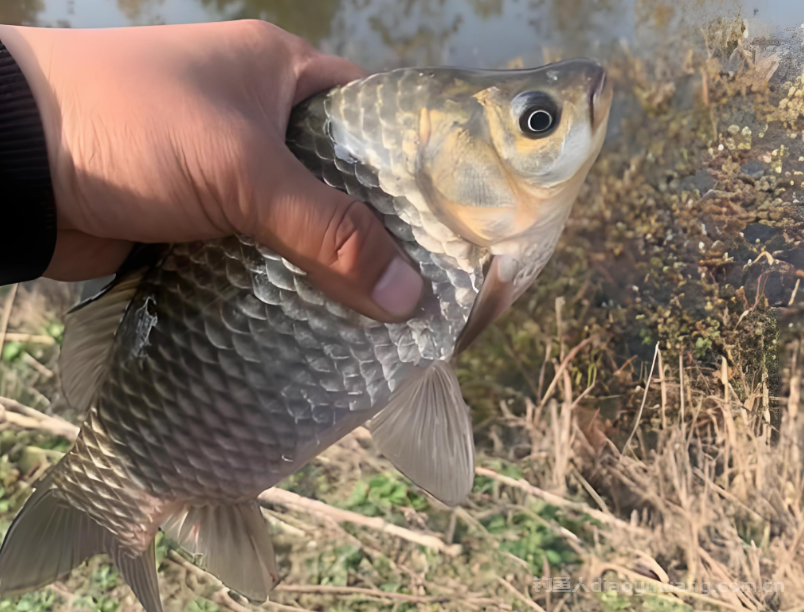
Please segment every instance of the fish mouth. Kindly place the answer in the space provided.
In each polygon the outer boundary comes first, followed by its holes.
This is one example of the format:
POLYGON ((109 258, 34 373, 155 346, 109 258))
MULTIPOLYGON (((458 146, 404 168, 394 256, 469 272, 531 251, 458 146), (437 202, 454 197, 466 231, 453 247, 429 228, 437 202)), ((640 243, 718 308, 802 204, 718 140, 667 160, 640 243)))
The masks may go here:
POLYGON ((590 76, 590 91, 589 98, 590 120, 593 130, 597 130, 598 127, 606 121, 610 108, 613 91, 605 69, 602 65, 596 63, 590 76))

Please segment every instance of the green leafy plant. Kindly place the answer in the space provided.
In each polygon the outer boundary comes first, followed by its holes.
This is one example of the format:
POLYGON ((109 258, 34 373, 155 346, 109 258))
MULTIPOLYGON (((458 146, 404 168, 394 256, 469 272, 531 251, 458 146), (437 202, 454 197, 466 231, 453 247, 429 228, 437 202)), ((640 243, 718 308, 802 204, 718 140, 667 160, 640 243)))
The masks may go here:
POLYGON ((366 480, 362 480, 355 486, 343 507, 368 516, 379 516, 393 511, 395 507, 409 507, 420 512, 429 509, 429 503, 424 495, 413 489, 410 483, 390 474, 381 474, 366 480))
POLYGON ((92 586, 102 592, 108 592, 118 585, 120 576, 118 571, 114 566, 108 565, 103 565, 92 573, 92 586))
POLYGON ((329 549, 314 557, 310 558, 307 562, 308 573, 312 582, 324 585, 346 586, 350 573, 355 572, 364 559, 364 553, 360 547, 349 545, 341 545, 329 549))
POLYGON ((484 525, 490 534, 497 536, 500 541, 499 548, 527 562, 535 576, 543 572, 544 559, 552 566, 556 567, 577 562, 576 556, 570 547, 551 529, 544 523, 555 519, 556 508, 543 504, 532 504, 534 512, 519 512, 511 516, 496 514, 485 521, 484 525))
POLYGON ((52 609, 55 602, 55 594, 48 589, 25 594, 16 598, 7 598, 0 601, 0 612, 48 612, 52 609))
POLYGON ((9 341, 4 344, 2 352, 2 360, 6 362, 12 362, 20 359, 23 352, 23 344, 15 341, 9 341))
POLYGON ((46 334, 52 337, 60 344, 63 338, 65 328, 63 323, 59 321, 51 321, 45 328, 46 334))
POLYGON ((199 597, 188 603, 184 608, 183 612, 220 612, 219 606, 213 602, 203 598, 199 597))
MULTIPOLYGON (((518 465, 499 460, 487 462, 488 467, 500 474, 515 479, 520 479, 524 476, 522 470, 518 465)), ((473 493, 490 493, 496 485, 496 481, 491 478, 484 476, 476 475, 474 479, 473 493)))

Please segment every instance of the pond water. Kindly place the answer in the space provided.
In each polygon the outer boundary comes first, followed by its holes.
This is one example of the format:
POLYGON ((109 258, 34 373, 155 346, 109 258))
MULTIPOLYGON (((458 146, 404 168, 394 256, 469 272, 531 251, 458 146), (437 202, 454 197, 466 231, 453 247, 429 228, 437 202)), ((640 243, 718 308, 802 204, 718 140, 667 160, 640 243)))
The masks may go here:
POLYGON ((650 49, 656 45, 672 43, 675 38, 696 33, 701 23, 713 17, 748 17, 760 32, 770 27, 793 32, 804 24, 804 1, 800 0, 1 0, 0 22, 55 26, 94 27, 207 21, 240 18, 266 19, 309 40, 320 48, 349 58, 372 70, 412 64, 448 64, 479 67, 501 67, 513 58, 520 58, 526 63, 539 63, 547 52, 600 56, 623 39, 637 49, 650 49))

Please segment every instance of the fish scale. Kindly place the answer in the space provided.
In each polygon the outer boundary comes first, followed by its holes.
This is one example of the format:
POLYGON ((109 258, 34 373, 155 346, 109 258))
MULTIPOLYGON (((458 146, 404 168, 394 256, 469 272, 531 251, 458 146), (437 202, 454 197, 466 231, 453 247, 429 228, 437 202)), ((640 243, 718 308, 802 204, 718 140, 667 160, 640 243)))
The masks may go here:
MULTIPOLYGON (((405 378, 403 364, 420 365, 448 351, 443 347, 436 356, 436 345, 451 346, 468 314, 468 300, 461 320, 415 319, 403 324, 381 324, 340 308, 327 309, 329 300, 278 255, 245 239, 229 239, 174 247, 164 265, 149 272, 125 318, 112 355, 113 370, 91 410, 93 440, 111 439, 116 447, 161 466, 158 473, 133 462, 127 471, 143 497, 159 496, 169 489, 173 499, 161 500, 165 507, 178 501, 248 499, 274 483, 296 465, 298 455, 306 457, 326 431, 356 411, 362 421, 405 378), (259 462, 219 463, 233 437, 259 462), (157 323, 146 331, 148 342, 141 355, 132 354, 131 346, 143 343, 126 335, 141 333, 153 319, 157 323), (349 352, 336 359, 325 344, 332 340, 349 352), (187 450, 199 447, 212 449, 187 461, 187 450), (335 374, 323 383, 311 373, 323 370, 335 374), (190 436, 185 434, 186 418, 209 415, 192 421, 190 436), (221 267, 209 267, 225 257, 234 263, 221 267), (177 398, 190 396, 191 403, 177 398), (238 477, 219 478, 224 473, 238 477), (261 365, 270 362, 270 371, 261 365)), ((112 506, 74 490, 69 499, 93 516, 119 514, 109 525, 147 521, 135 504, 112 506)), ((469 286, 465 271, 445 268, 444 261, 425 261, 424 274, 430 272, 432 289, 421 310, 441 313, 442 285, 452 277, 469 286)), ((73 472, 89 477, 93 469, 91 462, 70 460, 72 452, 56 477, 78 481, 73 472)), ((145 550, 147 533, 116 534, 134 550, 145 550)), ((420 257, 427 252, 412 247, 408 254, 420 257)))

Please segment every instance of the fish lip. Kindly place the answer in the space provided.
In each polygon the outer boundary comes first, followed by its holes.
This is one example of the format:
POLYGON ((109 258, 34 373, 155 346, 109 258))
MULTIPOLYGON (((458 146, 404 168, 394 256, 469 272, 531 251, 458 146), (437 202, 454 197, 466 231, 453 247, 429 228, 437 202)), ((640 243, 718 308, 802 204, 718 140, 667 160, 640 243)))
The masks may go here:
POLYGON ((606 105, 604 101, 611 89, 606 69, 601 65, 596 63, 595 69, 591 79, 589 98, 590 121, 594 131, 601 124, 606 114, 606 105))

